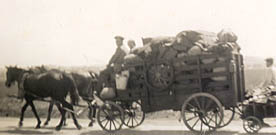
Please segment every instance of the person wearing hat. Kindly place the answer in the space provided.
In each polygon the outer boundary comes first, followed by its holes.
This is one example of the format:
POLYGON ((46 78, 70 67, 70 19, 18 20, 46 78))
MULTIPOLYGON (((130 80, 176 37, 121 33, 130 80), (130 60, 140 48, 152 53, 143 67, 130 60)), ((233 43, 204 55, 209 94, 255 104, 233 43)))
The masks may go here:
POLYGON ((114 68, 118 68, 122 66, 123 62, 125 56, 128 52, 126 48, 124 48, 123 43, 124 38, 121 36, 115 36, 115 37, 117 48, 115 52, 109 61, 108 66, 114 66, 114 68))
POLYGON ((116 73, 120 73, 122 71, 123 61, 124 63, 124 58, 128 52, 127 49, 124 48, 123 43, 124 38, 121 36, 115 36, 115 39, 117 48, 115 52, 109 61, 107 67, 103 70, 100 72, 98 82, 97 88, 96 88, 99 93, 101 91, 103 87, 113 87, 111 83, 110 82, 116 77, 114 77, 116 73))
MULTIPOLYGON (((274 62, 274 59, 272 58, 266 58, 265 61, 266 65, 265 72, 264 80, 260 83, 259 87, 260 87, 259 91, 255 92, 260 94, 259 95, 259 96, 263 96, 266 98, 261 98, 256 101, 257 103, 258 101, 267 103, 269 98, 272 95, 267 93, 271 93, 275 88, 276 86, 276 77, 275 70, 273 66, 274 62), (268 87, 270 90, 268 92, 268 87), (273 88, 271 89, 269 88, 273 88)), ((263 121, 264 117, 262 113, 260 113, 257 117, 261 120, 263 128, 264 127, 269 127, 271 126, 263 121)), ((256 110, 259 112, 263 112, 262 105, 261 103, 258 108, 258 106, 257 104, 256 110)))
POLYGON ((263 81, 260 85, 260 87, 266 87, 271 85, 276 86, 276 77, 273 65, 274 63, 274 59, 272 58, 266 58, 265 60, 266 64, 265 73, 265 77, 263 81))

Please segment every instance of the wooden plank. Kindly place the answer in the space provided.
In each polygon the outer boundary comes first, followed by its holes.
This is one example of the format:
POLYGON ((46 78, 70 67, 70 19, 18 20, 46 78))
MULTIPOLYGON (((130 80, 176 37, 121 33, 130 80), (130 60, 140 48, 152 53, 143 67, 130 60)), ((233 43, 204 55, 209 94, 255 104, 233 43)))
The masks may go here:
POLYGON ((182 90, 191 89, 195 89, 200 88, 200 85, 198 83, 194 83, 192 84, 186 84, 188 85, 184 84, 175 84, 174 87, 176 90, 182 90))
POLYGON ((219 81, 209 82, 207 85, 207 87, 219 87, 223 86, 230 85, 231 82, 226 80, 227 81, 219 81))
POLYGON ((208 78, 217 77, 228 76, 229 74, 229 72, 216 72, 214 73, 205 73, 201 75, 201 78, 208 78))
POLYGON ((198 79, 198 75, 178 75, 180 76, 175 76, 175 80, 177 81, 181 81, 188 80, 198 79))
POLYGON ((187 61, 195 60, 199 59, 199 56, 186 56, 188 57, 175 58, 173 61, 174 64, 176 62, 187 61))
POLYGON ((181 72, 186 71, 197 70, 197 65, 182 65, 184 66, 175 67, 175 72, 176 74, 181 72))
POLYGON ((229 65, 230 64, 226 61, 222 61, 224 62, 219 62, 207 64, 201 64, 201 69, 211 69, 209 68, 213 69, 211 68, 224 67, 228 67, 229 65))

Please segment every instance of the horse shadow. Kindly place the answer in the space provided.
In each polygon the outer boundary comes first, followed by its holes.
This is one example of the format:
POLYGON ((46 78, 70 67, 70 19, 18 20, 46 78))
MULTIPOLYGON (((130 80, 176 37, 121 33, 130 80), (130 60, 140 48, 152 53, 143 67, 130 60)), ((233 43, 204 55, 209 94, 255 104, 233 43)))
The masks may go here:
POLYGON ((3 130, 5 131, 0 131, 0 134, 14 134, 27 135, 31 134, 40 135, 48 134, 52 134, 55 132, 51 131, 46 131, 32 130, 24 130, 20 128, 13 128, 15 129, 3 130))

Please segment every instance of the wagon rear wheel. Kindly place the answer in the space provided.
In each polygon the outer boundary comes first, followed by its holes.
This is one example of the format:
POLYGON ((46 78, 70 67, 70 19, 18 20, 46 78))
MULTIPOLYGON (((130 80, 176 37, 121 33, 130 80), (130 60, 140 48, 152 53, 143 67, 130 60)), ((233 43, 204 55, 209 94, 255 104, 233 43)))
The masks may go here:
POLYGON ((243 121, 243 127, 246 132, 250 134, 258 133, 258 131, 262 128, 262 124, 260 120, 256 117, 252 116, 250 116, 246 117, 243 121))
POLYGON ((223 111, 222 106, 219 100, 214 96, 210 94, 206 93, 196 93, 191 96, 186 100, 185 101, 182 107, 182 115, 183 121, 187 128, 191 130, 191 131, 200 132, 209 132, 213 131, 220 126, 221 123, 223 118, 223 111))
POLYGON ((106 101, 104 105, 100 107, 97 113, 97 120, 99 124, 102 129, 108 132, 113 132, 117 131, 121 129, 123 124, 123 113, 124 113, 121 107, 115 103, 110 101, 106 101))
POLYGON ((134 101, 133 103, 126 108, 125 107, 124 118, 124 125, 125 125, 130 128, 134 128, 142 124, 144 120, 145 116, 145 114, 142 110, 141 104, 138 102, 134 101))
POLYGON ((160 61, 157 63, 152 63, 147 66, 148 67, 146 71, 146 85, 152 89, 153 89, 156 91, 162 91, 168 88, 173 82, 174 74, 174 70, 172 65, 167 61, 160 61))

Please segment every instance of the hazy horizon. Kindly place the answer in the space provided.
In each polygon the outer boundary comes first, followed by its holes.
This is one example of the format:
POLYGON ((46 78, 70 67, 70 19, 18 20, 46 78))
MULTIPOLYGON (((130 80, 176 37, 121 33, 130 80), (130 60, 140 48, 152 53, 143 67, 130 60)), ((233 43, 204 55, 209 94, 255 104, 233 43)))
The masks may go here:
POLYGON ((97 65, 102 66, 106 64, 111 56, 115 51, 115 43, 113 37, 116 35, 121 35, 127 38, 136 40, 137 44, 141 45, 141 37, 168 36, 174 36, 179 32, 185 30, 202 30, 214 32, 218 32, 224 28, 231 28, 239 37, 238 42, 242 49, 242 54, 247 56, 262 57, 276 57, 275 49, 276 21, 276 1, 270 0, 263 1, 259 0, 233 0, 229 1, 223 0, 216 0, 204 1, 196 0, 192 1, 180 0, 131 0, 84 0, 80 1, 72 0, 71 1, 65 0, 52 1, 44 0, 0 0, 0 67, 7 65, 42 65, 75 66, 92 66, 97 65))

